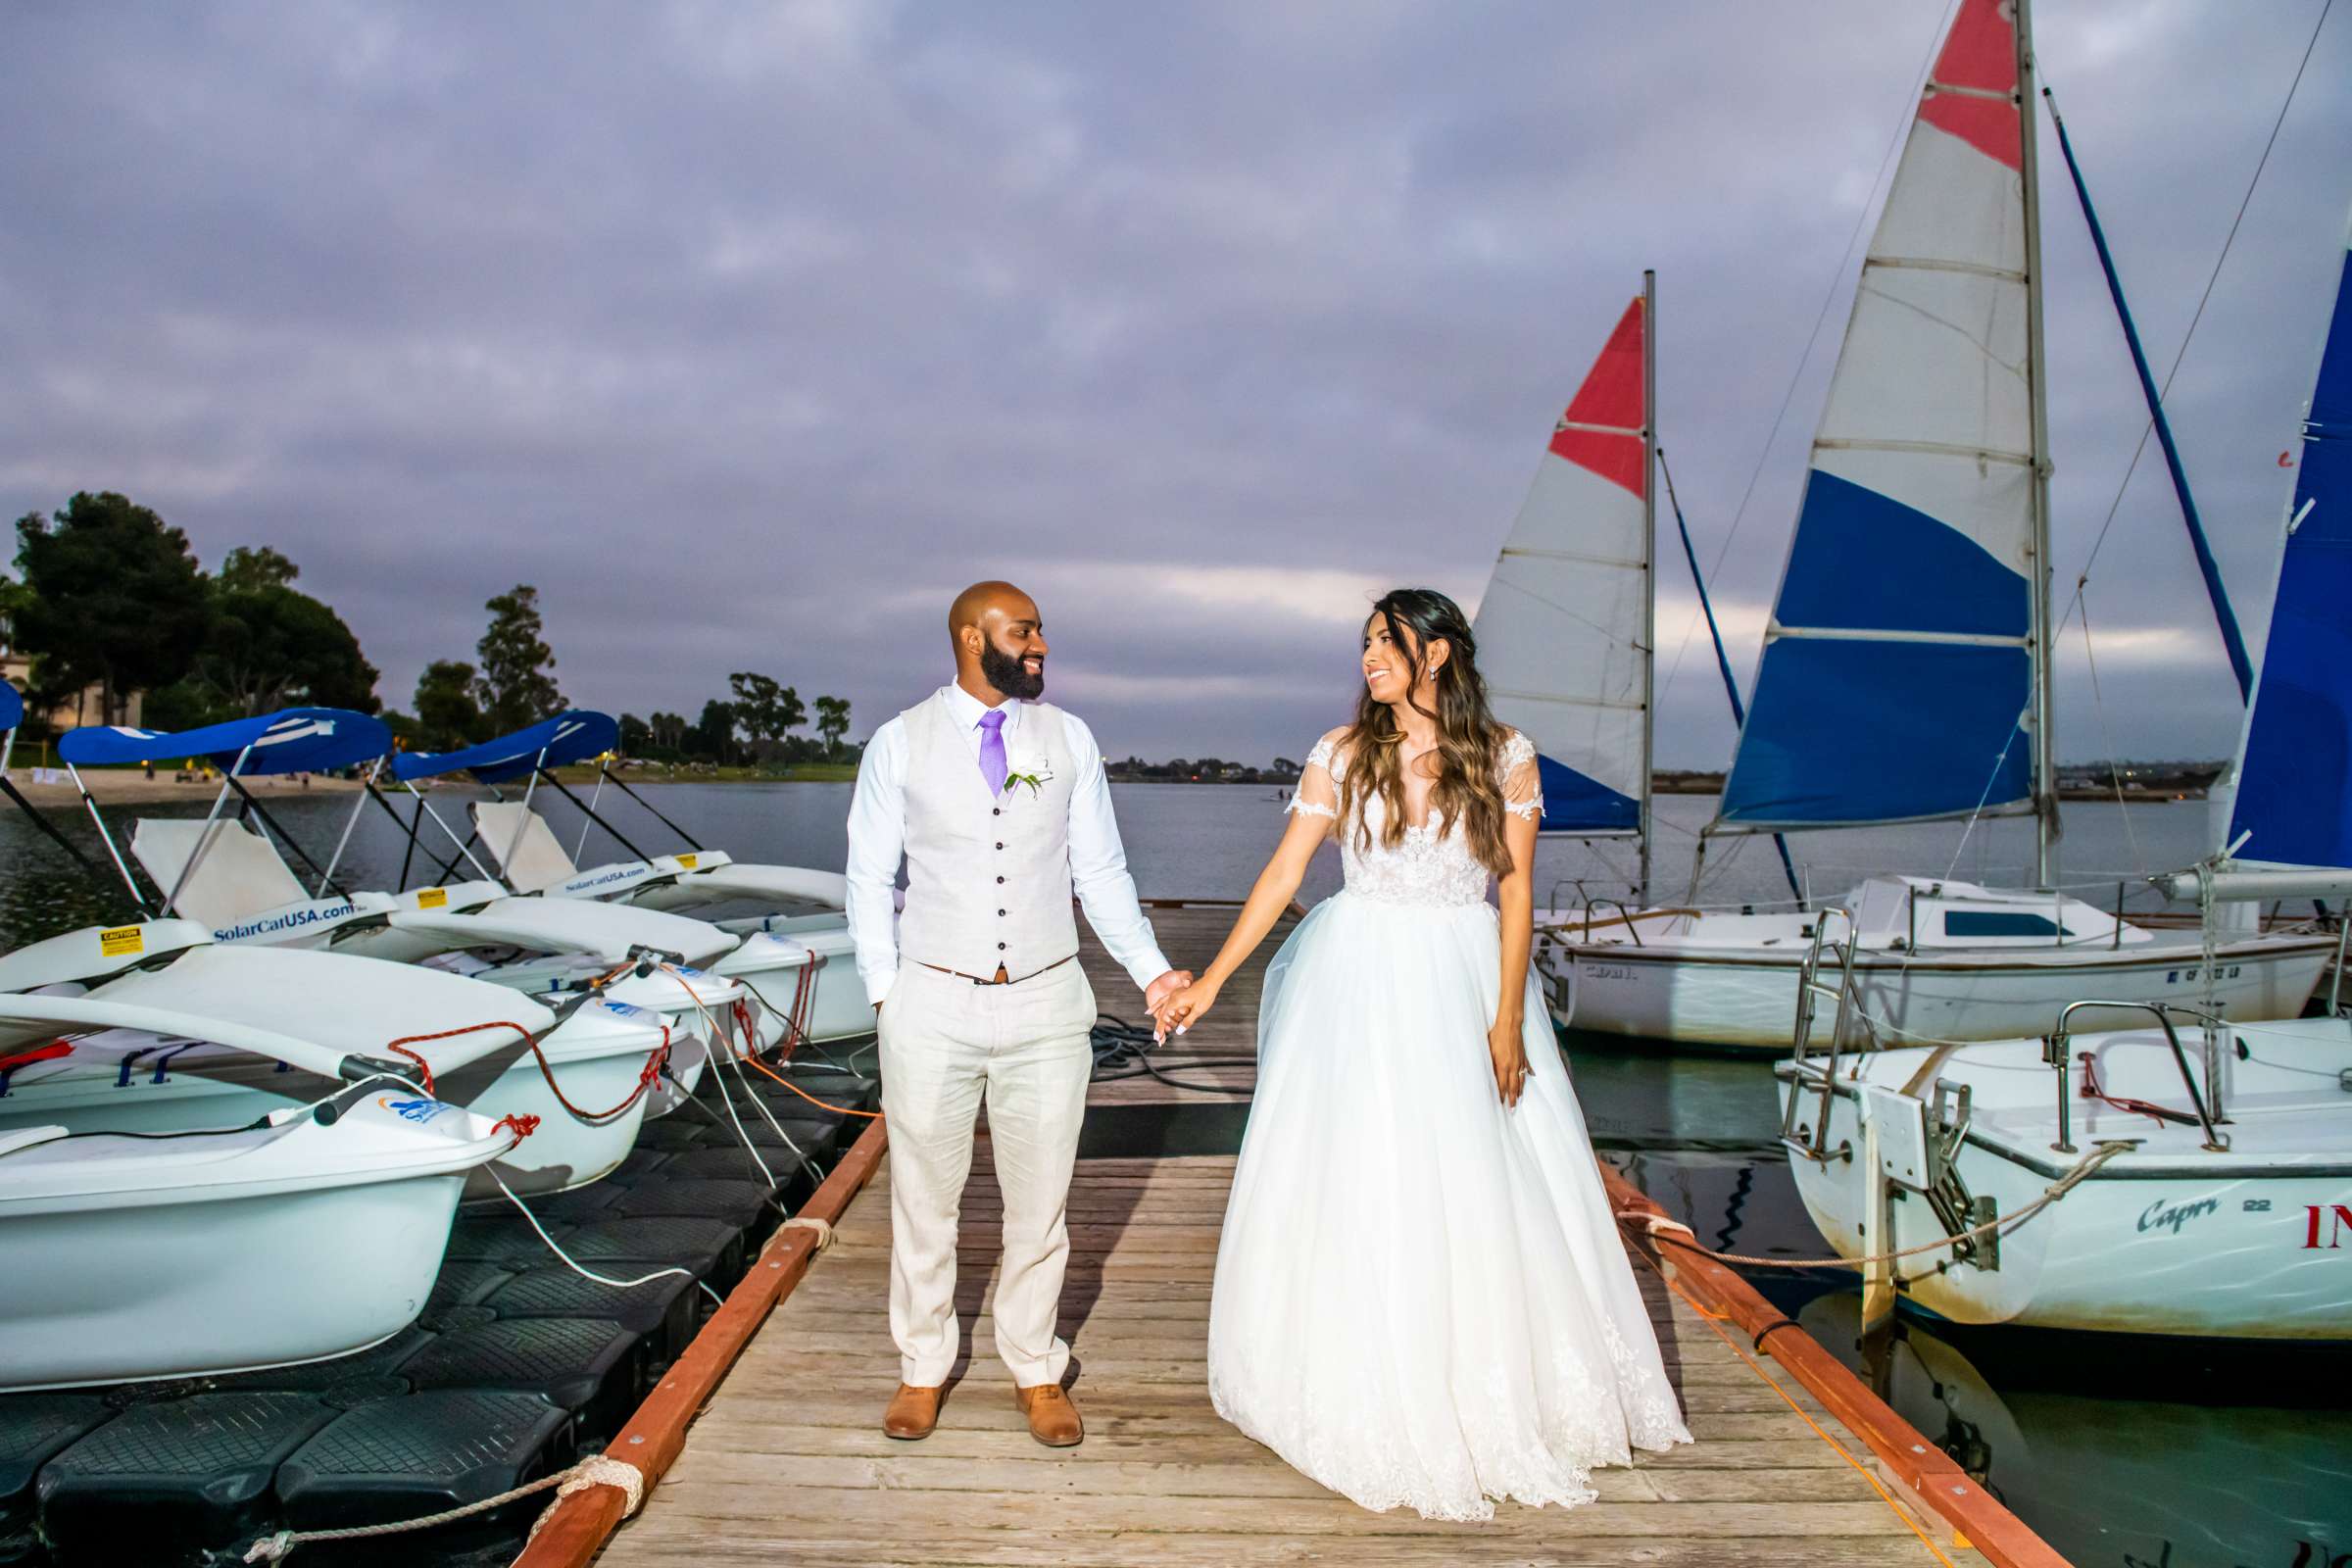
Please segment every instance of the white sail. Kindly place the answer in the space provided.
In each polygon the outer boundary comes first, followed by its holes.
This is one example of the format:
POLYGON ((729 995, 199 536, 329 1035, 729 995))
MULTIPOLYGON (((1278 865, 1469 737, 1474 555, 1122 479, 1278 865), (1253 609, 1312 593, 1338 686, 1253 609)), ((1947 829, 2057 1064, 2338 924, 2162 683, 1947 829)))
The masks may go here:
POLYGON ((1494 568, 1473 627, 1496 716, 1527 734, 1538 748, 1544 796, 1543 830, 1594 836, 1642 832, 1646 824, 1649 760, 1648 710, 1652 644, 1648 303, 1648 291, 1632 301, 1553 431, 1529 493, 1494 568))
POLYGON ((1926 87, 1866 260, 1824 415, 1751 704, 1715 831, 1761 831, 1960 815, 2032 802, 2037 760, 2035 638, 2040 612, 2034 304, 2029 287, 2031 160, 2012 0, 1963 0, 1926 87))

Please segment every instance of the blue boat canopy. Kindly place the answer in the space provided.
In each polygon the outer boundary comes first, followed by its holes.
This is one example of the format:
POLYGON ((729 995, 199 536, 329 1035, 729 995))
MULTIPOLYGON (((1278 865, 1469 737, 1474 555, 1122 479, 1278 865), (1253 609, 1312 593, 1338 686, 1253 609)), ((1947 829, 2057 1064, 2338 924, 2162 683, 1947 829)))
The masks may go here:
POLYGON ((616 748, 618 738, 617 721, 609 714, 592 710, 569 710, 523 729, 465 749, 438 753, 404 753, 393 759, 393 777, 406 781, 467 770, 481 783, 493 784, 529 776, 539 765, 555 766, 598 757, 616 748))
POLYGON ((21 722, 24 711, 23 700, 13 684, 0 680, 0 732, 16 729, 21 722))
POLYGON ((60 758, 75 765, 159 761, 206 756, 225 771, 244 759, 238 776, 332 769, 378 759, 391 749, 390 731, 382 720, 348 709, 300 708, 178 732, 154 731, 124 726, 85 726, 67 732, 57 744, 60 758))

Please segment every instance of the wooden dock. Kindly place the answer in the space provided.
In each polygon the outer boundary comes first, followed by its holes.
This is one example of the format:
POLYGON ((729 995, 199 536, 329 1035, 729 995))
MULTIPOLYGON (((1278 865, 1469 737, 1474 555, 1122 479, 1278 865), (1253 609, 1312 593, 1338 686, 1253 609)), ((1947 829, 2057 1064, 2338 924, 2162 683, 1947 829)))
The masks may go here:
MULTIPOLYGON (((788 1291, 687 1432, 674 1465, 597 1559, 611 1568, 704 1568, 751 1562, 956 1564, 1519 1563, 2050 1564, 2060 1561, 1988 1498, 1985 1556, 1954 1538, 1949 1500, 1931 1513, 1887 1467, 1910 1429, 1856 1434, 1791 1373, 1788 1342, 1828 1361, 1798 1331, 1768 1322, 1762 1357, 1735 1308, 1672 1287, 1653 1257, 1637 1266, 1695 1444, 1595 1476, 1600 1501, 1573 1510, 1502 1505, 1492 1523, 1450 1524, 1366 1511, 1312 1483, 1215 1417, 1204 1387, 1205 1327, 1215 1249, 1234 1161, 1230 1155, 1082 1160, 1071 1196, 1073 1252, 1062 1309, 1089 1437, 1077 1449, 1046 1450, 1028 1437, 992 1343, 985 1305, 994 1284, 999 1205, 984 1141, 967 1197, 958 1299, 967 1341, 935 1436, 917 1444, 893 1443, 878 1428, 898 1368, 886 1319, 889 1216, 887 1160, 841 1213, 833 1246, 799 1274, 811 1232, 789 1232, 788 1291)), ((1166 1065, 1188 1056, 1248 1052, 1253 1039, 1257 978, 1273 942, 1166 1065)), ((1153 917, 1173 962, 1204 965, 1234 912, 1228 907, 1154 908, 1153 917)), ((639 1418, 611 1452, 660 1465, 686 1411, 639 1418)), ((1140 1000, 1089 938, 1086 960, 1105 1009, 1140 1015, 1140 1000)), ((568 1518, 524 1562, 586 1561, 595 1537, 568 1518), (556 1538, 588 1544, 567 1557, 556 1538)), ((1183 1103, 1194 1097, 1148 1078, 1102 1086, 1102 1104, 1183 1103)), ((1875 1410, 1815 1369, 1836 1407, 1870 1427, 1875 1410)), ((598 1488, 569 1501, 574 1515, 617 1515, 616 1493, 598 1488)), ((724 1358, 688 1368, 686 1400, 727 1367, 724 1358)), ((1915 1441, 1920 1458, 1902 1467, 1916 1485, 1945 1459, 1915 1441)))

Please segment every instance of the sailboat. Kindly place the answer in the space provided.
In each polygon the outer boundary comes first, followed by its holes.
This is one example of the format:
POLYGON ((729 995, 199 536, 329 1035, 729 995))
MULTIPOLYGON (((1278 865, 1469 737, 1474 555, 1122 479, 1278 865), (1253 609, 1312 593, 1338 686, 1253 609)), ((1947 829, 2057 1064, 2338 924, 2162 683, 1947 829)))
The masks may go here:
MULTIPOLYGON (((1824 413, 1753 694, 1717 816, 1700 840, 1733 835, 2027 814, 2036 821, 2036 889, 1997 889, 1947 877, 1877 875, 1821 908, 1719 913, 1692 906, 1540 911, 1537 958, 1559 1021, 1584 1031, 1677 1044, 1787 1051, 1810 1007, 1816 976, 1832 976, 1877 1042, 1998 1038, 2045 1030, 2066 1004, 2083 996, 2132 1004, 2207 995, 2221 1016, 2293 1017, 2311 995, 2333 944, 2322 934, 2238 935, 2217 946, 2140 927, 2055 888, 2046 424, 2031 36, 2023 0, 1963 0, 1929 78, 1866 259, 1824 413)), ((1614 539, 1623 527, 1589 511, 1560 519, 1551 550, 1583 551, 1584 528, 1614 539)), ((1639 748, 1620 737, 1618 757, 1647 759, 1647 702, 1641 704, 1639 748)), ((2084 1017, 2084 1028, 2128 1024, 2129 1008, 2084 1017)), ((1646 765, 1637 777, 1639 821, 1648 823, 1646 765)), ((1618 607, 1612 634, 1648 636, 1618 607)))
MULTIPOLYGON (((2077 1033, 2076 1022, 2102 1009, 2079 1001, 2046 1037, 1860 1054, 1798 1053, 1778 1071, 1791 1174, 1815 1224, 1843 1257, 1925 1249, 1866 1279, 1866 1315, 1890 1312, 1897 1285, 1917 1303, 1954 1321, 2219 1337, 2352 1340, 2352 1299, 2342 1262, 2352 1232, 2352 1032, 2340 979, 2346 924, 2333 937, 2339 978, 2324 1016, 2263 1023, 2224 1021, 2210 995, 2139 1004, 2139 1029, 2077 1033), (1996 1238, 1966 1234, 2020 1209, 2091 1158, 2101 1161, 2062 1198, 1996 1238)), ((2220 910, 2252 900, 2352 896, 2352 254, 2347 257, 2303 434, 2296 485, 2281 535, 2276 605, 2234 769, 2237 787, 2217 854, 2170 879, 2173 893, 2200 901, 2209 950, 2223 945, 2220 910)))
POLYGON ((1651 324, 1655 306, 1655 274, 1645 274, 1642 293, 1629 303, 1585 380, 1556 424, 1523 507, 1499 555, 1473 624, 1496 717, 1522 731, 1537 747, 1543 804, 1539 831, 1600 840, 1632 840, 1641 858, 1640 885, 1648 882, 1654 535, 1651 324))

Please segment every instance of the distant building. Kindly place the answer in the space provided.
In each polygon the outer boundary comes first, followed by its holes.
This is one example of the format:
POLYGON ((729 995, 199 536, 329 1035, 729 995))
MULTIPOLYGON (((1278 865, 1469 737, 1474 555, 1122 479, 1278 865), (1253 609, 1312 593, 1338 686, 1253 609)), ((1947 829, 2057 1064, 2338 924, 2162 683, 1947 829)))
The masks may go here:
MULTIPOLYGON (((30 723, 44 723, 53 734, 104 721, 102 687, 93 683, 43 712, 27 702, 26 720, 30 723)), ((30 659, 13 651, 0 653, 0 676, 22 693, 28 693, 30 659)), ((133 691, 127 698, 123 722, 133 726, 142 724, 144 693, 133 691)))

